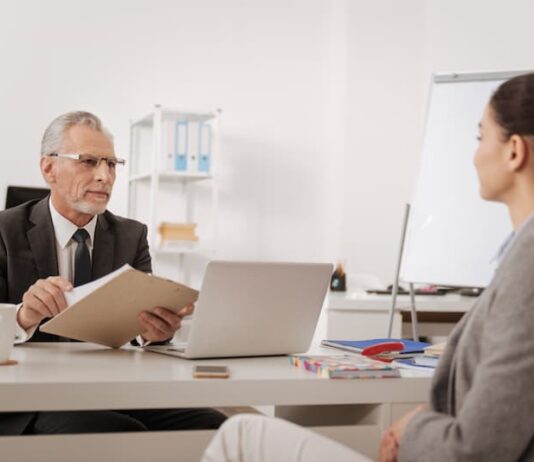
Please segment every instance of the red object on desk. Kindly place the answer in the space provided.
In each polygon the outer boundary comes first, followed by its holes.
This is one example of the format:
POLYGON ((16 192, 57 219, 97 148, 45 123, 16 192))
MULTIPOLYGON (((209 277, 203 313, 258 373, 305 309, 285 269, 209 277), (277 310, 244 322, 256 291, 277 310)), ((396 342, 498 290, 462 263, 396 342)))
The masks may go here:
POLYGON ((366 356, 375 356, 386 353, 399 352, 404 349, 404 345, 400 342, 382 342, 384 343, 379 343, 365 348, 361 351, 361 355, 366 356))

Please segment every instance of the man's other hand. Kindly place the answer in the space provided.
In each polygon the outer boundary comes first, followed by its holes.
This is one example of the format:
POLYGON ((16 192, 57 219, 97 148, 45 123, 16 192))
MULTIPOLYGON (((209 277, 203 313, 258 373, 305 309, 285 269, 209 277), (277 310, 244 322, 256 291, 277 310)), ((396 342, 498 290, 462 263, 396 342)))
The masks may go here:
POLYGON ((193 313, 195 305, 191 304, 183 308, 176 313, 163 307, 156 307, 150 311, 144 311, 139 314, 138 320, 142 328, 141 335, 145 341, 155 342, 159 342, 167 340, 173 337, 175 333, 181 326, 182 321, 184 317, 193 313))
POLYGON ((57 315, 67 307, 67 303, 64 296, 64 292, 72 290, 72 284, 67 280, 58 276, 53 276, 46 279, 39 279, 24 293, 22 301, 22 306, 17 313, 17 322, 25 331, 37 325, 45 318, 51 318, 57 315))

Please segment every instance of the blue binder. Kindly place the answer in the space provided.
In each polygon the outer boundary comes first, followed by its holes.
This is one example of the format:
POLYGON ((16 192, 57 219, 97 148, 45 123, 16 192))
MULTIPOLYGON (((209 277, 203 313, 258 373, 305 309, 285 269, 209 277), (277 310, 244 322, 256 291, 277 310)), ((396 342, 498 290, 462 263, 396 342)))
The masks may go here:
POLYGON ((211 124, 201 123, 199 125, 199 139, 198 144, 199 148, 198 165, 198 171, 201 172, 208 173, 210 170, 211 158, 212 130, 211 124))
POLYGON ((186 171, 188 167, 188 122, 182 121, 177 121, 175 128, 175 140, 174 169, 177 171, 186 171))

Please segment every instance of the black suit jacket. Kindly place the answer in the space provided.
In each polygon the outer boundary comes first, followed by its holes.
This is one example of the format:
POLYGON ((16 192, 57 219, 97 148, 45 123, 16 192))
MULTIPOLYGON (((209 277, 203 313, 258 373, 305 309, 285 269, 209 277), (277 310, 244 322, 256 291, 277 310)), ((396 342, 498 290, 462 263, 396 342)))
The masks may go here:
MULTIPOLYGON (((39 279, 58 275, 58 263, 54 231, 48 203, 49 198, 38 201, 31 201, 16 207, 0 212, 0 303, 21 303, 23 294, 39 279)), ((98 216, 95 232, 92 256, 92 278, 97 279, 128 263, 134 268, 147 272, 151 272, 151 260, 147 239, 147 227, 136 221, 116 216, 107 210, 104 214, 98 216)), ((21 434, 33 417, 33 413, 0 413, 0 435, 8 435, 21 434)), ((30 341, 58 341, 56 336, 37 331, 30 341)))

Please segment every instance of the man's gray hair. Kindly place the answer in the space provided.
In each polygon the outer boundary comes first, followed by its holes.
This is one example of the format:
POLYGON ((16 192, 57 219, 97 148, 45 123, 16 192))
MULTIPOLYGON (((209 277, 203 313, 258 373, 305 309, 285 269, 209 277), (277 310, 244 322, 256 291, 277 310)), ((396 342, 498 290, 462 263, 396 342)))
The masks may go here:
POLYGON ((41 143, 41 155, 44 156, 58 151, 62 146, 64 140, 64 136, 67 130, 76 125, 83 125, 103 133, 113 142, 113 137, 109 131, 104 127, 101 121, 98 117, 91 113, 83 111, 75 111, 61 115, 52 121, 45 131, 41 143))

